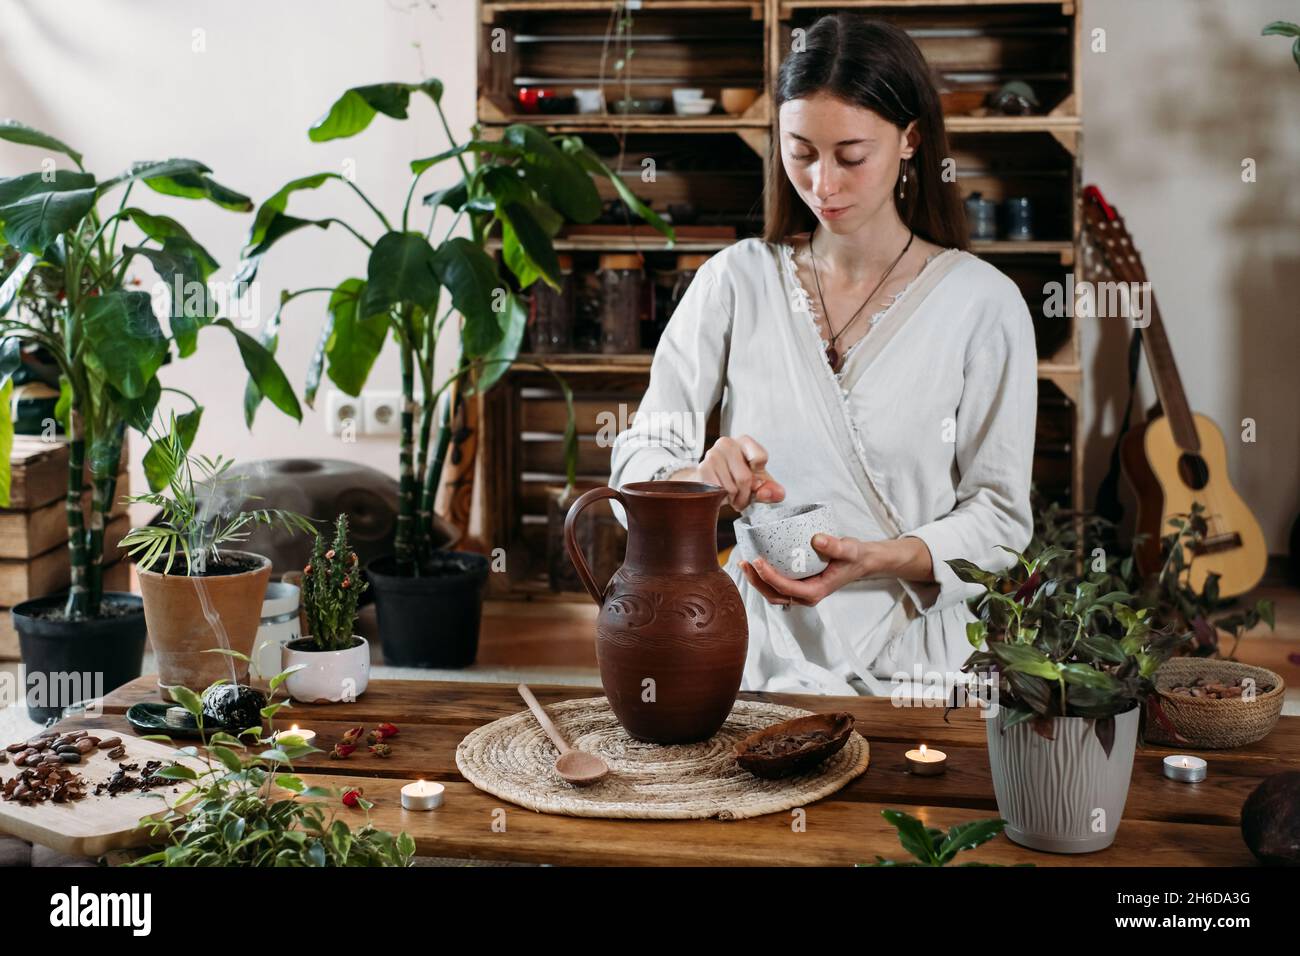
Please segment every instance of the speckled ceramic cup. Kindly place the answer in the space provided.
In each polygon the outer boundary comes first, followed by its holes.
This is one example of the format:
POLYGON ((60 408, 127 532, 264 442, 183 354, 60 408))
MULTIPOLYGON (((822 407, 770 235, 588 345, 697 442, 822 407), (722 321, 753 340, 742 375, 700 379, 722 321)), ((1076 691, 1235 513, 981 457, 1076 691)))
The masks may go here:
POLYGON ((794 579, 802 579, 818 574, 827 567, 827 563, 811 545, 811 540, 817 533, 836 534, 833 514, 828 504, 815 503, 803 505, 778 506, 755 505, 733 523, 741 556, 748 561, 760 556, 783 575, 794 579))

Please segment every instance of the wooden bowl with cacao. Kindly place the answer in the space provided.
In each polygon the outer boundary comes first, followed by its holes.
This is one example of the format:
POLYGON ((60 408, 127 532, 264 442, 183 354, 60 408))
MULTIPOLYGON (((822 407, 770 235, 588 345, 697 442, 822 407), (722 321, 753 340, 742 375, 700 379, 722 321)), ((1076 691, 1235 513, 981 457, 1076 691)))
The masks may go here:
POLYGON ((774 779, 792 776, 810 769, 838 752, 845 744, 854 728, 854 716, 846 711, 821 714, 811 714, 774 724, 743 739, 734 745, 734 755, 739 766, 761 778, 774 779))

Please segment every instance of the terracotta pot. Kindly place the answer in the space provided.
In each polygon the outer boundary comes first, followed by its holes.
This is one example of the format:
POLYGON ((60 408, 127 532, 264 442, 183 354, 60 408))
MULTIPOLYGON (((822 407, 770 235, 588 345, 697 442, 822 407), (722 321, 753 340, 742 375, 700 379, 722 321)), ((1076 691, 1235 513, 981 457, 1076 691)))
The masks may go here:
POLYGON ((192 577, 137 568, 149 638, 157 658, 160 688, 166 699, 168 686, 183 685, 199 694, 220 677, 246 684, 248 677, 248 664, 223 654, 204 653, 208 650, 225 646, 251 657, 259 624, 272 562, 260 555, 238 551, 224 551, 223 555, 251 559, 259 563, 255 569, 236 574, 192 577), (204 595, 214 621, 204 614, 204 595), (226 643, 222 642, 218 630, 224 630, 226 643))
POLYGON ((617 490, 606 487, 590 490, 573 503, 565 522, 565 544, 585 587, 601 607, 596 624, 597 656, 604 691, 617 718, 631 737, 655 743, 681 743, 709 739, 731 712, 740 683, 747 650, 747 617, 737 589, 717 561, 717 518, 727 492, 715 485, 680 481, 633 482, 617 490), (577 518, 584 507, 603 498, 615 498, 627 511, 628 541, 624 563, 603 588, 594 579, 577 543, 577 518))

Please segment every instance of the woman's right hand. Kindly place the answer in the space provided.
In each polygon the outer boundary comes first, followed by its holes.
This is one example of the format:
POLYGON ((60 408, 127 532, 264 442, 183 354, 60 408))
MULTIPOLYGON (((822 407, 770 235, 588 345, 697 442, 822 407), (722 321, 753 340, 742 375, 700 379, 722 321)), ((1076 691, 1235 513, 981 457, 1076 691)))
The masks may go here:
POLYGON ((781 502, 785 496, 784 488, 766 471, 768 456, 766 450, 750 436, 744 435, 735 438, 721 436, 706 453, 699 465, 680 470, 670 475, 673 480, 694 480, 718 485, 727 491, 729 504, 738 512, 742 511, 754 500, 767 503, 781 502))

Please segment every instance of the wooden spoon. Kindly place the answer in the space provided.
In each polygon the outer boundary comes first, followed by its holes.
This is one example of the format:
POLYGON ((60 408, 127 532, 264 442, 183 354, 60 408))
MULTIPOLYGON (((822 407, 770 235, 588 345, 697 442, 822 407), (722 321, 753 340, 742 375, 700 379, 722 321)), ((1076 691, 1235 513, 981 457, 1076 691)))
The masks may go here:
POLYGON ((572 749, 565 740, 528 687, 522 683, 517 686, 519 692, 545 732, 561 753, 555 764, 556 771, 566 781, 576 786, 585 786, 596 782, 607 775, 610 768, 604 760, 596 755, 572 749))

